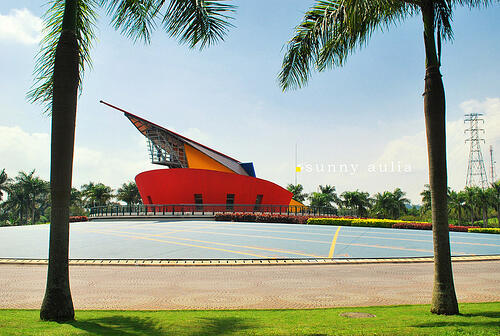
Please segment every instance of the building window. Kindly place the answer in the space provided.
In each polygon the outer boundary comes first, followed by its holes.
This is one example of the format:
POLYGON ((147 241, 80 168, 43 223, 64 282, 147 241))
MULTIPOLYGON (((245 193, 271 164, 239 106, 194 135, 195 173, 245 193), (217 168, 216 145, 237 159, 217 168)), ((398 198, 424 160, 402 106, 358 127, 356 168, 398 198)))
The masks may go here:
POLYGON ((258 194, 256 198, 254 210, 259 210, 261 206, 262 202, 263 196, 262 194, 258 194))
POLYGON ((235 194, 227 194, 226 203, 226 209, 229 210, 234 210, 234 204, 235 194))
POLYGON ((198 211, 202 211, 203 209, 203 201, 202 194, 194 194, 194 198, 197 212, 198 211))

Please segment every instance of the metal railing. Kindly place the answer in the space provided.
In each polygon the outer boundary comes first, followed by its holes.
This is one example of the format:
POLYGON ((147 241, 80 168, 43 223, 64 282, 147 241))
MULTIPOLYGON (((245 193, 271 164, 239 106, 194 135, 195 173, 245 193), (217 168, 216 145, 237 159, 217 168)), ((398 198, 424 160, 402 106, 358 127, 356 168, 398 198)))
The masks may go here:
POLYGON ((293 206, 287 205, 266 205, 244 204, 141 204, 139 205, 118 205, 98 206, 90 208, 90 212, 89 217, 133 216, 196 216, 214 216, 218 213, 243 213, 266 214, 276 214, 298 216, 319 216, 346 215, 340 213, 337 209, 330 207, 293 206))

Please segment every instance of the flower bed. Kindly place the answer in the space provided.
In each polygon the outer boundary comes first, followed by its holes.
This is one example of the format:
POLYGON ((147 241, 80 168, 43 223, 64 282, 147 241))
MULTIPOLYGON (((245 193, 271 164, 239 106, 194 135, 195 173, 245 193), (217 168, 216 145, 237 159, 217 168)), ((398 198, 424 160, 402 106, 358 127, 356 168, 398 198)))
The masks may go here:
POLYGON ((307 224, 307 221, 313 216, 303 216, 271 214, 264 214, 242 213, 219 213, 215 214, 215 221, 222 221, 245 222, 273 223, 307 224))
POLYGON ((70 216, 69 218, 69 222, 84 222, 88 221, 88 218, 85 216, 70 216))
POLYGON ((469 227, 468 232, 481 233, 499 234, 500 234, 500 228, 487 228, 473 227, 469 227))

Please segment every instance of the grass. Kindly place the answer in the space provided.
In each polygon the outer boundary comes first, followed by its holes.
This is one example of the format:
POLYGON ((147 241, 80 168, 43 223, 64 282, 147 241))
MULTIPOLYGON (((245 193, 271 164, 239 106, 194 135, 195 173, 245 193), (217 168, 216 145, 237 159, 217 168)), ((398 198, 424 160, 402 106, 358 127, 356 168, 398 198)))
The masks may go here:
POLYGON ((328 309, 291 310, 175 311, 76 311, 76 321, 64 323, 44 322, 39 321, 39 312, 35 310, 0 310, 0 335, 191 335, 310 335, 462 335, 500 335, 500 302, 460 304, 461 316, 437 316, 429 313, 429 305, 336 308, 328 309), (373 318, 349 318, 338 315, 344 312, 362 312, 377 315, 373 318))

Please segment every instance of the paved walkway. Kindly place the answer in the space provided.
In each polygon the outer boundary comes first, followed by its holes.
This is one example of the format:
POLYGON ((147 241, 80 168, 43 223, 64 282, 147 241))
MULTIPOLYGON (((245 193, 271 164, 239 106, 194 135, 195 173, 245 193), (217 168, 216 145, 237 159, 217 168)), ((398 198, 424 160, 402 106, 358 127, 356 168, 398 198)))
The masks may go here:
MULTIPOLYGON (((168 309, 214 309, 319 308, 341 306, 357 306, 430 303, 432 290, 433 268, 432 263, 419 263, 391 264, 358 265, 254 266, 235 266, 219 267, 205 266, 177 267, 163 266, 159 267, 127 266, 70 266, 72 294, 76 309, 132 309, 145 310, 168 309)), ((31 308, 36 309, 40 307, 45 285, 46 265, 26 265, 6 264, 0 266, 0 308, 31 308)), ((455 284, 459 302, 475 302, 500 301, 500 261, 483 261, 479 262, 454 262, 455 284)))

